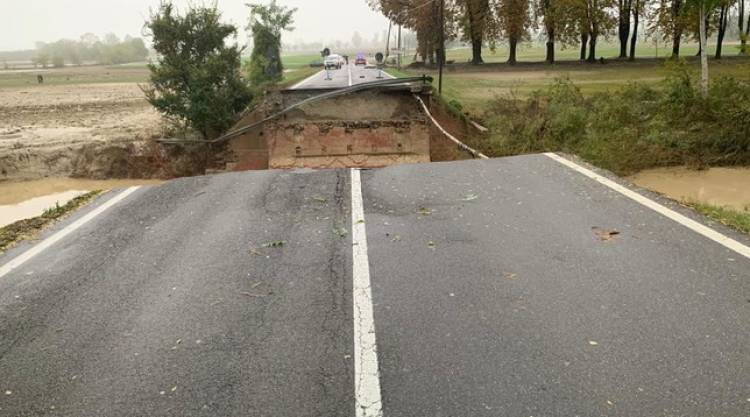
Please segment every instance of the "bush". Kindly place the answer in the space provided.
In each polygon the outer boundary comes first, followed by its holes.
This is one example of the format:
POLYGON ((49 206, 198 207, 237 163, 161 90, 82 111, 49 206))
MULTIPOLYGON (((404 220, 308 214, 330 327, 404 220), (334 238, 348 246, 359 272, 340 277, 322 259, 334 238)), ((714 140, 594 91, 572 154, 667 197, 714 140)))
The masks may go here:
POLYGON ((576 86, 566 79, 559 79, 545 90, 535 92, 528 100, 519 100, 512 94, 495 100, 485 116, 492 133, 484 149, 488 153, 495 156, 551 151, 562 151, 576 154, 597 165, 621 174, 628 174, 650 167, 676 165, 704 166, 746 164, 750 163, 750 83, 726 77, 714 81, 707 98, 702 98, 697 85, 685 66, 673 63, 669 76, 655 88, 633 83, 613 92, 584 97, 576 86))
POLYGON ((228 40, 236 36, 237 30, 234 26, 220 23, 220 14, 215 7, 190 7, 185 15, 179 15, 170 2, 162 3, 157 12, 153 14, 147 24, 153 38, 153 46, 158 54, 158 62, 150 64, 150 85, 144 88, 147 99, 156 109, 169 118, 198 132, 206 139, 215 137, 228 129, 235 122, 236 116, 244 110, 252 98, 249 88, 242 78, 240 72, 240 49, 236 44, 230 45, 228 40))

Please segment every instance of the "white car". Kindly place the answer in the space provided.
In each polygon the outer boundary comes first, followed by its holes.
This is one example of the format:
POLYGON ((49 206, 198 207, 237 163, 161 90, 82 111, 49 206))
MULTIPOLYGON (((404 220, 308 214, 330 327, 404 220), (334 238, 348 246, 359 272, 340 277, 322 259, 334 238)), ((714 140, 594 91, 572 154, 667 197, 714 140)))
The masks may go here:
POLYGON ((344 63, 344 60, 342 56, 336 54, 332 54, 325 58, 324 63, 325 68, 328 69, 341 69, 344 63))

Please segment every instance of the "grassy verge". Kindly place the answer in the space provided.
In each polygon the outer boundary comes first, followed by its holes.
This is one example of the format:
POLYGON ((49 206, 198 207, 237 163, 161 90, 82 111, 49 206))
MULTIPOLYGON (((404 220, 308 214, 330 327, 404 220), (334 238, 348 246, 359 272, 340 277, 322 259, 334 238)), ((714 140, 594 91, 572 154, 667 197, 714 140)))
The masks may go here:
POLYGON ((688 205, 700 213, 727 226, 744 233, 750 234, 750 212, 741 212, 706 204, 698 203, 689 203, 688 205))
POLYGON ((85 205, 101 193, 101 191, 93 191, 75 198, 63 206, 56 206, 46 210, 41 216, 30 219, 21 220, 7 226, 0 228, 0 254, 23 239, 33 236, 50 224, 55 221, 85 205))
MULTIPOLYGON (((606 65, 573 63, 553 66, 543 65, 527 65, 490 67, 486 66, 473 67, 463 67, 454 71, 446 71, 444 75, 444 97, 447 102, 456 101, 461 103, 464 110, 474 118, 481 118, 488 109, 490 104, 496 97, 511 94, 519 98, 530 98, 535 92, 554 84, 556 79, 567 78, 576 85, 584 96, 590 96, 600 93, 608 93, 634 82, 644 85, 657 86, 669 75, 670 71, 661 61, 644 61, 640 62, 614 62, 606 65)), ((750 59, 733 58, 722 61, 711 61, 711 77, 730 76, 740 79, 750 80, 750 59)), ((410 77, 426 74, 437 78, 437 72, 426 69, 405 69, 399 72, 399 76, 410 77)), ((700 71, 699 63, 691 60, 686 66, 692 75, 697 77, 700 71)))
POLYGON ((287 88, 303 80, 320 71, 322 68, 302 67, 285 73, 282 81, 277 85, 282 88, 287 88))

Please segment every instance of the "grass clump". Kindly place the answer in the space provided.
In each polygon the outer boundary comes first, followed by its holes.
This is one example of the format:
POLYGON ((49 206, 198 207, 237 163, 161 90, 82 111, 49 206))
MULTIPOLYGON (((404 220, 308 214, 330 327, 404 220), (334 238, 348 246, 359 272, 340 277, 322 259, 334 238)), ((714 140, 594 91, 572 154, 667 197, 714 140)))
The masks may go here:
POLYGON ((37 233, 54 221, 79 208, 87 203, 102 192, 100 191, 93 191, 75 198, 64 205, 57 204, 53 207, 46 209, 42 215, 34 218, 22 220, 0 228, 0 252, 3 252, 18 242, 37 233))
POLYGON ((715 165, 750 165, 750 83, 727 76, 714 79, 707 97, 702 97, 696 81, 685 64, 671 64, 668 76, 658 86, 630 83, 614 91, 586 96, 567 78, 558 79, 546 89, 535 91, 528 100, 519 99, 512 94, 499 97, 492 102, 485 116, 492 133, 482 150, 494 157, 546 151, 562 151, 575 154, 596 165, 620 174, 630 174, 646 168, 674 165, 686 165, 698 168, 715 165))
POLYGON ((725 225, 733 228, 741 232, 750 234, 750 212, 746 211, 742 212, 702 203, 690 203, 689 205, 702 214, 725 225))

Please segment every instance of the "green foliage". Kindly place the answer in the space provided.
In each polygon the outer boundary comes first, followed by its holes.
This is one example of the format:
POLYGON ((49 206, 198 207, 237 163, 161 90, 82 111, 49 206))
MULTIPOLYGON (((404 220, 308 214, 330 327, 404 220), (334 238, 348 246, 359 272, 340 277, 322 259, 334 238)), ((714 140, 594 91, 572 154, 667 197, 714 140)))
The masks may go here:
POLYGON ((233 124, 237 115, 244 110, 252 98, 250 91, 240 74, 241 50, 236 44, 229 46, 227 40, 236 36, 237 30, 234 26, 222 23, 216 7, 191 7, 181 16, 171 3, 167 2, 161 5, 146 24, 153 38, 153 46, 159 56, 157 62, 148 65, 151 72, 150 85, 144 88, 148 101, 164 115, 199 132, 207 139, 218 136, 233 124))
POLYGON ((666 80, 654 87, 631 83, 614 92, 596 94, 585 98, 569 80, 560 79, 544 90, 535 92, 528 100, 520 100, 512 95, 497 98, 486 114, 492 133, 484 151, 495 156, 548 151, 562 151, 576 154, 597 165, 621 174, 627 174, 651 167, 683 164, 695 166, 750 164, 750 83, 729 77, 721 77, 714 82, 707 97, 703 98, 696 84, 684 64, 674 63, 666 80))
POLYGON ((256 88, 261 88, 265 85, 280 82, 283 77, 283 67, 281 57, 281 36, 283 30, 292 30, 293 16, 297 9, 290 9, 276 4, 276 0, 272 0, 268 5, 258 4, 247 4, 251 11, 250 21, 247 28, 252 34, 254 45, 250 60, 246 68, 251 85, 256 88))

